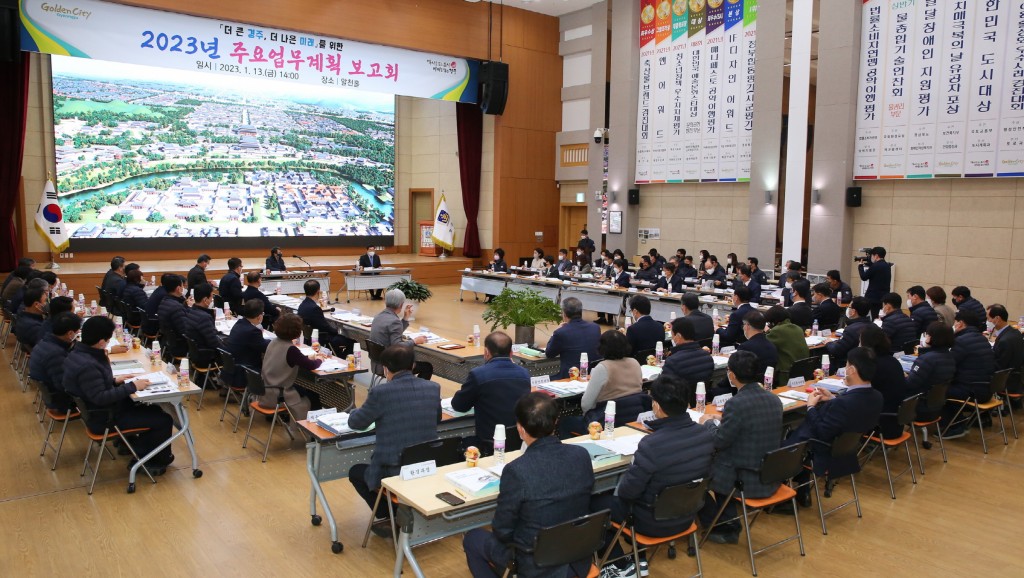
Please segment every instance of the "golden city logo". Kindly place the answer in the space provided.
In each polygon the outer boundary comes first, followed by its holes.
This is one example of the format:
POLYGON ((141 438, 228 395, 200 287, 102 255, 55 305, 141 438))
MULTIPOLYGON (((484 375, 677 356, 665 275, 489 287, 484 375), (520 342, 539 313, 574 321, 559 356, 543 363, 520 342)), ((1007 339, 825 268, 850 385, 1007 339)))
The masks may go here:
POLYGON ((52 4, 44 2, 39 6, 42 11, 52 13, 60 17, 72 19, 72 20, 83 19, 88 20, 93 13, 76 7, 70 8, 60 4, 52 4))

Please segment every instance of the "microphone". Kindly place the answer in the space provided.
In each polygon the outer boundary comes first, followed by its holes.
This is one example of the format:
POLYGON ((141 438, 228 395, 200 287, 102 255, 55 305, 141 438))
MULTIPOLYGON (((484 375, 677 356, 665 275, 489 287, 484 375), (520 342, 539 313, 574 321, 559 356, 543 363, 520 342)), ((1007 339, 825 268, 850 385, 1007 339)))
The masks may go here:
POLYGON ((308 268, 307 271, 312 273, 313 269, 310 263, 298 255, 293 253, 292 257, 298 259, 307 265, 308 268))

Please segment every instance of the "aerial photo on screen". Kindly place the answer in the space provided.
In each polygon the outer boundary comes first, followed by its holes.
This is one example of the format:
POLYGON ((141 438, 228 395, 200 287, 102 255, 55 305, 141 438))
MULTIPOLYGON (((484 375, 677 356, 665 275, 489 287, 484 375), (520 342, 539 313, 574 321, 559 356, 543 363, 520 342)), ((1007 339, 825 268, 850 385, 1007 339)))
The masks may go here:
POLYGON ((282 79, 246 78, 54 56, 52 62, 55 145, 59 202, 72 239, 203 237, 394 236, 394 95, 297 84, 282 79))

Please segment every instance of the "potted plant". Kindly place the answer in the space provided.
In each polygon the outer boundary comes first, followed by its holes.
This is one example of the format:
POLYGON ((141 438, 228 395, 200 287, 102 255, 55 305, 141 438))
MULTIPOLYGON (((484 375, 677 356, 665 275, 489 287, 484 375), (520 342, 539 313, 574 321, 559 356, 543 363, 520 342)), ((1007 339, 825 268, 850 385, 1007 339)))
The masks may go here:
MULTIPOLYGON (((411 279, 398 281, 389 286, 387 290, 397 289, 401 290, 407 299, 413 301, 418 305, 430 298, 433 294, 427 286, 411 279)), ((410 321, 415 319, 415 306, 409 318, 410 321)))
POLYGON ((556 302, 532 289, 522 289, 516 290, 506 287, 500 294, 494 297, 487 307, 482 317, 484 321, 491 324, 491 332, 499 326, 506 330, 510 325, 515 325, 515 343, 525 343, 530 346, 534 345, 535 326, 539 324, 556 323, 562 319, 561 309, 556 302))

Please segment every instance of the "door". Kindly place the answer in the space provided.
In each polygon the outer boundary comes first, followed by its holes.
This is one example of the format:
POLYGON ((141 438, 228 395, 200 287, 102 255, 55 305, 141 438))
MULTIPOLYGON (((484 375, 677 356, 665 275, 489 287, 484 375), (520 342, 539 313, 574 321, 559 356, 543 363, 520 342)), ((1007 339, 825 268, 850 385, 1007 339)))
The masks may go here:
POLYGON ((570 251, 570 256, 579 239, 579 233, 582 229, 587 228, 587 207, 584 205, 567 205, 562 207, 562 215, 560 232, 559 236, 560 244, 559 248, 564 248, 570 251))
POLYGON ((435 217, 433 213, 434 207, 433 195, 434 191, 431 187, 426 189, 410 189, 410 243, 412 252, 415 253, 419 251, 419 229, 418 222, 426 220, 433 221, 435 217))

